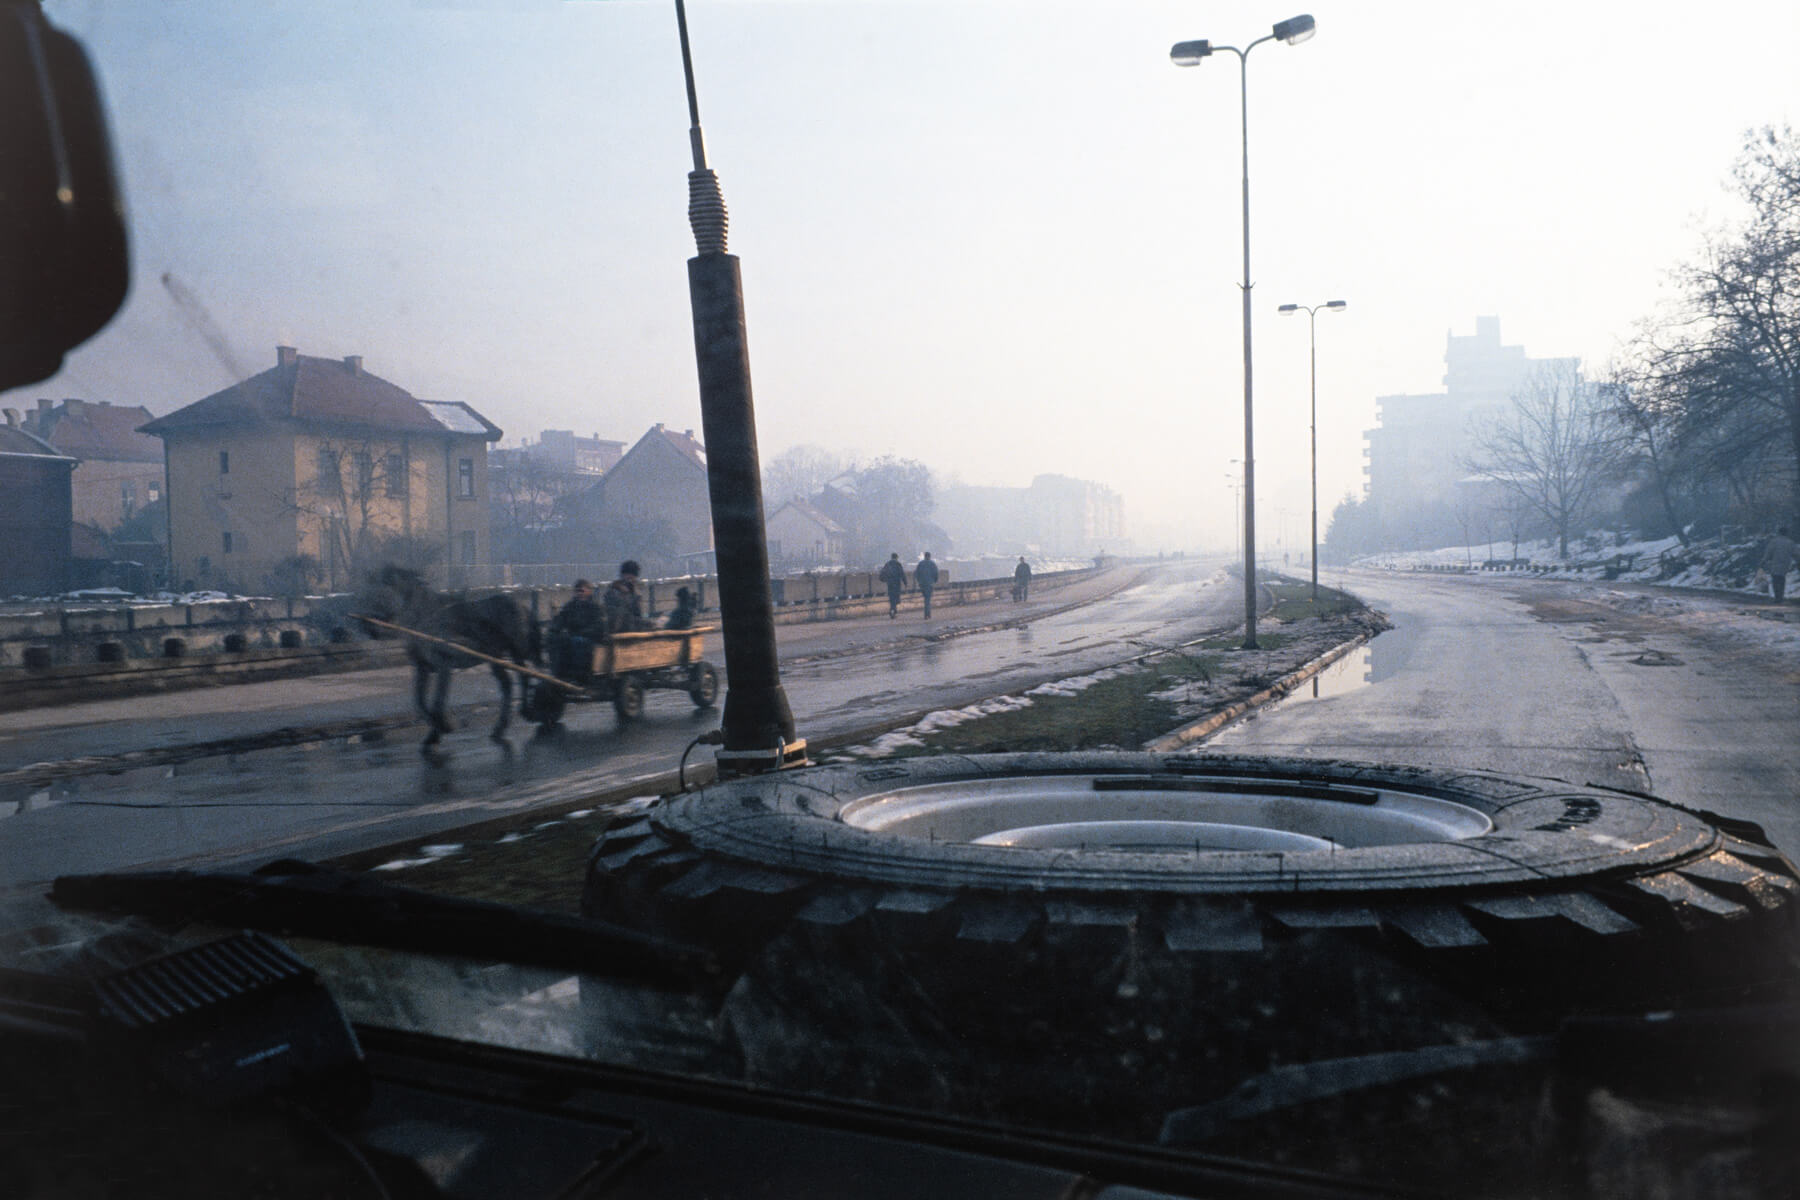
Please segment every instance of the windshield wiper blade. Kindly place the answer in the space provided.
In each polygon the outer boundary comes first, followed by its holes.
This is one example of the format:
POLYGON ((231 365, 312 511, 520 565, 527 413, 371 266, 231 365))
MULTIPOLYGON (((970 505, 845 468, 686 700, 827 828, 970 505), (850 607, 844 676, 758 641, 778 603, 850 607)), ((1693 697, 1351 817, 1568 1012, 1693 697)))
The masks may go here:
POLYGON ((251 873, 176 870, 59 876, 49 896, 59 907, 132 915, 178 924, 205 923, 393 949, 571 970, 650 985, 685 987, 721 977, 718 961, 709 950, 627 928, 559 913, 417 891, 296 860, 279 860, 251 873))

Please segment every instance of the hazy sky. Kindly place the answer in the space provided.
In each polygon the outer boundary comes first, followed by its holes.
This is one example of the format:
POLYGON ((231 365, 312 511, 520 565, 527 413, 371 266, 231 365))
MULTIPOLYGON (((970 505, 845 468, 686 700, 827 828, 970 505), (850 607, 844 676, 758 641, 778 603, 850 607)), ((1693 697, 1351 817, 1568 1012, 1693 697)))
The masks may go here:
MULTIPOLYGON (((692 0, 689 12, 701 113, 742 269, 763 457, 798 443, 917 458, 967 483, 1022 485, 1043 471, 1093 478, 1120 490, 1140 546, 1232 545, 1232 461, 1242 456, 1240 152, 1236 56, 1178 70, 1167 57, 1178 39, 1247 45, 1297 4, 1068 0, 692 0)), ((49 0, 48 14, 89 46, 111 109, 134 235, 135 283, 125 311, 53 380, 7 394, 8 405, 71 396, 173 410, 234 380, 159 281, 168 271, 204 304, 248 374, 272 365, 278 342, 321 356, 364 355, 367 369, 426 398, 468 401, 516 439, 560 427, 631 442, 654 422, 700 428, 685 274, 687 121, 672 0, 143 3, 49 0)), ((1476 315, 1499 315, 1504 341, 1601 365, 1663 298, 1665 275, 1729 209, 1723 185, 1747 128, 1800 120, 1800 5, 1793 0, 1317 3, 1318 36, 1298 47, 1266 42, 1248 60, 1260 534, 1305 542, 1308 503, 1306 319, 1277 318, 1278 304, 1348 300, 1347 313, 1318 318, 1320 518, 1362 481, 1362 440, 1381 394, 1438 390, 1446 333, 1472 334, 1476 315)))

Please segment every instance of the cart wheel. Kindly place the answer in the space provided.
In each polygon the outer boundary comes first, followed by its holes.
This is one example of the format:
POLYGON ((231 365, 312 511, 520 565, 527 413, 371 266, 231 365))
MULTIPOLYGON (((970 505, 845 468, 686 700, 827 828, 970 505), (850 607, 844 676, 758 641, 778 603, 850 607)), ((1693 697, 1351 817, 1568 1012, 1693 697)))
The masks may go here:
POLYGON ((615 710, 620 721, 630 721, 642 716, 645 696, 645 688, 637 675, 624 675, 617 681, 614 699, 615 710))
POLYGON ((566 705, 566 697, 562 689, 539 681, 527 680, 525 693, 521 699, 521 716, 527 720, 535 722, 544 730, 549 730, 558 724, 566 705))
POLYGON ((716 702, 718 694, 718 673, 711 664, 703 661, 693 665, 690 671, 689 693, 696 707, 703 709, 712 707, 716 702))

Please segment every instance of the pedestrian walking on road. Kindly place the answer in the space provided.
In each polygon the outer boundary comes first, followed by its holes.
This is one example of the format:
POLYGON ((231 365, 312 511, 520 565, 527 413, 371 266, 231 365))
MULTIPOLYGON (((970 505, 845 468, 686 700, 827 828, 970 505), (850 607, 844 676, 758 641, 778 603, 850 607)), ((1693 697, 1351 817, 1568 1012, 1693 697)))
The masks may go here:
POLYGON ((1013 598, 1015 602, 1024 602, 1027 598, 1032 571, 1025 557, 1021 556, 1014 572, 1013 598))
POLYGON ((925 551, 922 559, 915 568, 914 579, 921 593, 923 604, 923 617, 928 620, 931 615, 931 604, 933 591, 939 578, 939 566, 932 560, 930 551, 925 551))
POLYGON ((1790 536, 1788 527, 1782 525, 1768 541, 1761 563, 1761 569, 1767 572, 1773 597, 1778 604, 1784 601, 1787 574, 1800 558, 1800 550, 1790 536))
POLYGON ((890 620, 896 616, 901 594, 905 581, 905 571, 895 551, 879 571, 878 577, 886 586, 888 598, 890 620))

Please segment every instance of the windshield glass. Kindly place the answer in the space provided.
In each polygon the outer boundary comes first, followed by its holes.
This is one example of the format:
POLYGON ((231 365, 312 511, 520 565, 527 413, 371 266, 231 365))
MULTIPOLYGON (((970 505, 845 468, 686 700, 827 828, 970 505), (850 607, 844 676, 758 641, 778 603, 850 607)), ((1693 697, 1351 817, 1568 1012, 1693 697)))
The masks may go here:
MULTIPOLYGON (((0 887, 12 912, 2 965, 28 972, 132 957, 38 903, 59 876, 201 870, 307 887, 301 862, 365 882, 631 932, 679 969, 652 981, 550 931, 439 936, 471 910, 311 925, 219 892, 191 902, 180 944, 251 925, 286 937, 356 1024, 1195 1159, 1217 1156, 1432 1192, 1491 1177, 1493 1195, 1626 1185, 1613 1156, 1647 1128, 1647 1178, 1690 1181, 1700 1161, 1762 1171, 1784 1093, 1747 1064, 1681 1097, 1611 1066, 1663 1053, 1645 1013, 1792 1012, 1800 667, 1800 146, 1791 60, 1800 10, 1777 0, 1691 6, 1195 5, 1145 0, 588 1, 134 5, 46 0, 43 15, 86 48, 103 98, 128 234, 131 289, 116 316, 50 373, 7 390, 0 482, 0 887), (1450 1128, 1466 1149, 1435 1160, 1423 1150, 1450 1128), (1711 1128, 1700 1151, 1669 1131, 1711 1128)), ((1772 1054, 1787 1015, 1734 1041, 1772 1054)))

